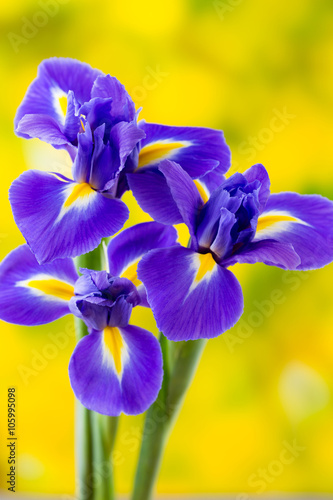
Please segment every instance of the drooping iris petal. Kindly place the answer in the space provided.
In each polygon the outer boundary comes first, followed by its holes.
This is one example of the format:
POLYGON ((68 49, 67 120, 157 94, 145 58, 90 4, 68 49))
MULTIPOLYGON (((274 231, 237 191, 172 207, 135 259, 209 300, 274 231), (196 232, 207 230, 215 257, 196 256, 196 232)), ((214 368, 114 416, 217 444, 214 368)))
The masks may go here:
POLYGON ((191 235, 194 239, 199 212, 204 204, 203 200, 198 190, 193 181, 187 173, 177 163, 166 160, 159 165, 159 169, 165 177, 173 198, 178 208, 184 222, 188 227, 191 235))
POLYGON ((141 143, 141 149, 139 157, 138 169, 156 166, 163 160, 168 159, 179 163, 186 172, 193 178, 199 178, 209 171, 216 170, 221 176, 230 168, 230 151, 225 141, 222 131, 205 128, 193 127, 173 127, 150 123, 142 121, 138 124, 145 131, 146 137, 141 143))
POLYGON ((289 269, 306 270, 316 269, 325 266, 333 260, 333 202, 318 195, 300 195, 296 193, 288 192, 270 195, 264 211, 259 217, 254 242, 269 239, 292 245, 295 251, 299 255, 301 262, 289 269))
POLYGON ((138 262, 142 257, 146 253, 153 249, 160 248, 164 248, 176 245, 177 235, 177 231, 172 227, 154 222, 147 222, 138 224, 123 231, 109 242, 108 247, 108 256, 110 273, 116 276, 123 275, 132 281, 137 283, 136 269, 138 262))
POLYGON ((109 75, 104 76, 99 76, 95 81, 92 89, 91 96, 93 98, 98 97, 106 99, 111 97, 113 102, 112 104, 111 113, 114 120, 116 120, 114 123, 121 121, 133 121, 135 117, 135 106, 131 98, 124 87, 116 78, 109 75))
POLYGON ((159 344, 155 337, 149 332, 140 328, 130 325, 124 328, 107 328, 100 332, 91 333, 83 338, 76 347, 69 364, 69 374, 72 387, 76 396, 86 408, 106 415, 117 416, 121 413, 134 415, 144 412, 155 401, 161 386, 163 373, 162 368, 162 357, 159 344))
POLYGON ((256 164, 243 173, 244 176, 249 183, 256 181, 260 181, 260 186, 258 196, 259 201, 260 205, 260 212, 263 210, 270 195, 270 180, 267 171, 264 166, 260 164, 256 164))
POLYGON ((69 144, 69 140, 63 132, 57 120, 51 116, 38 114, 26 114, 19 123, 16 129, 17 135, 23 136, 29 133, 31 137, 39 139, 52 145, 57 148, 63 148, 69 144))
POLYGON ((259 262, 289 270, 297 269, 301 262, 300 258, 293 248, 292 244, 284 243, 272 240, 261 240, 263 241, 253 242, 246 246, 244 250, 238 252, 223 261, 223 265, 228 266, 235 264, 236 262, 241 263, 253 264, 259 262))
MULTIPOLYGON (((17 111, 14 122, 17 135, 26 138, 39 137, 35 135, 36 131, 34 120, 26 121, 23 129, 22 124, 18 127, 21 119, 26 115, 44 115, 45 125, 48 117, 53 120, 62 127, 65 123, 65 114, 66 106, 62 105, 61 99, 67 100, 68 91, 73 91, 75 97, 80 105, 89 100, 94 81, 99 76, 104 74, 100 71, 92 68, 87 64, 68 58, 58 58, 54 57, 46 60, 39 65, 37 77, 29 87, 25 96, 17 111)), ((53 144, 51 135, 47 142, 53 144)), ((42 121, 38 118, 41 127, 42 121)), ((58 141, 55 145, 60 145, 58 141)))
POLYGON ((51 261, 58 258, 72 257, 86 253, 97 247, 103 237, 108 237, 120 230, 128 217, 128 210, 125 204, 117 199, 110 199, 95 191, 87 184, 77 184, 73 182, 65 182, 48 173, 31 170, 24 173, 13 183, 10 189, 10 201, 16 223, 40 263, 51 261))
POLYGON ((147 170, 139 173, 127 174, 127 178, 128 184, 141 208, 146 212, 155 220, 164 224, 177 224, 183 222, 183 220, 176 203, 173 198, 169 187, 163 174, 157 170, 147 170))
POLYGON ((22 245, 11 252, 0 264, 0 318, 6 322, 24 325, 39 325, 51 322, 69 313, 69 301, 74 294, 74 284, 78 277, 72 259, 66 259, 56 260, 49 264, 39 265, 35 257, 27 245, 22 245))
POLYGON ((216 337, 231 327, 238 321, 243 309, 243 300, 241 287, 233 274, 226 269, 216 264, 211 254, 199 254, 187 248, 177 247, 166 249, 160 249, 154 250, 143 257, 138 266, 138 276, 145 286, 148 294, 148 299, 158 326, 167 338, 176 341, 216 337))

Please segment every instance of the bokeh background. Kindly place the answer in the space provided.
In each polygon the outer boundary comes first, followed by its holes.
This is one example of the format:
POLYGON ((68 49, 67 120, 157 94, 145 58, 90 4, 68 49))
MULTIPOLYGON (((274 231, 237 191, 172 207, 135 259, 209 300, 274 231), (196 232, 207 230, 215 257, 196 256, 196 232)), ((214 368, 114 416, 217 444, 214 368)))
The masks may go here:
MULTIPOLYGON (((14 136, 13 116, 41 61, 49 56, 67 56, 79 59, 119 78, 142 110, 141 117, 149 121, 177 125, 205 126, 223 129, 232 151, 232 171, 242 171, 257 162, 263 163, 270 172, 273 191, 292 190, 304 193, 318 193, 333 198, 333 4, 331 0, 180 0, 156 1, 18 0, 14 2, 1 2, 1 113, 0 258, 24 241, 12 218, 7 192, 11 182, 26 169, 65 170, 70 166, 64 155, 36 141, 25 141, 14 136)), ((257 264, 236 269, 245 294, 245 311, 242 321, 228 333, 209 342, 180 416, 169 442, 158 484, 158 493, 210 493, 239 492, 242 499, 257 492, 333 492, 333 362, 332 326, 333 322, 333 266, 310 273, 289 273, 257 264), (294 456, 282 450, 294 447, 294 456)), ((69 316, 50 325, 30 329, 1 323, 0 404, 0 436, 5 435, 7 386, 17 386, 18 436, 18 491, 69 494, 74 493, 74 400, 67 374, 67 367, 74 344, 72 320, 69 316)), ((122 417, 120 426, 115 469, 117 488, 122 493, 130 492, 137 455, 142 418, 122 417)), ((132 210, 130 224, 147 219, 128 193, 125 198, 132 210)), ((142 325, 157 332, 150 311, 140 310, 135 313, 142 325)), ((0 438, 1 488, 5 489, 6 447, 0 438)))

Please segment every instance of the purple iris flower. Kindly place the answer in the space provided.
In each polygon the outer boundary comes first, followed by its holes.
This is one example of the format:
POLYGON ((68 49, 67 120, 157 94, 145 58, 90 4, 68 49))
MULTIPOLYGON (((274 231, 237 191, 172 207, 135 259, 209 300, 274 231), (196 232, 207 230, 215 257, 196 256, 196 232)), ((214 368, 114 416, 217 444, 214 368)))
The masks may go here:
POLYGON ((23 138, 38 138, 57 148, 66 149, 73 159, 72 180, 60 175, 31 170, 22 174, 11 186, 10 199, 15 221, 40 264, 59 258, 72 257, 86 253, 97 247, 102 238, 110 236, 120 230, 128 217, 128 208, 119 198, 130 188, 142 208, 154 217, 154 207, 165 200, 164 206, 173 207, 171 211, 166 210, 158 222, 173 223, 176 208, 164 177, 157 168, 161 160, 170 159, 178 161, 189 175, 210 189, 219 185, 230 165, 230 153, 221 131, 191 127, 172 127, 137 121, 134 103, 122 84, 118 80, 76 60, 61 58, 51 58, 40 64, 37 77, 30 86, 15 116, 15 132, 23 138))
POLYGON ((232 327, 239 319, 243 310, 242 288, 229 268, 236 263, 253 263, 260 262, 290 270, 308 270, 322 267, 333 261, 333 202, 318 195, 305 195, 289 192, 270 195, 270 180, 263 165, 255 165, 243 174, 234 174, 217 189, 205 203, 190 177, 175 162, 163 161, 159 167, 166 180, 183 221, 189 228, 191 238, 189 248, 177 247, 153 250, 143 257, 138 267, 138 277, 145 285, 149 302, 160 330, 170 339, 175 341, 215 337, 232 327))
POLYGON ((9 254, 0 265, 1 288, 0 293, 0 318, 11 323, 33 326, 47 323, 71 313, 80 318, 87 324, 90 333, 79 341, 72 355, 69 366, 69 376, 74 393, 84 406, 100 413, 115 416, 121 413, 136 414, 144 412, 155 400, 160 389, 163 376, 162 359, 159 343, 152 333, 129 323, 132 309, 138 305, 148 307, 145 289, 137 277, 136 269, 139 259, 150 250, 176 245, 177 234, 174 228, 152 222, 148 222, 129 228, 110 241, 107 250, 109 270, 105 271, 82 270, 82 276, 78 276, 72 259, 68 258, 55 260, 51 263, 40 265, 27 245, 20 246, 9 254))

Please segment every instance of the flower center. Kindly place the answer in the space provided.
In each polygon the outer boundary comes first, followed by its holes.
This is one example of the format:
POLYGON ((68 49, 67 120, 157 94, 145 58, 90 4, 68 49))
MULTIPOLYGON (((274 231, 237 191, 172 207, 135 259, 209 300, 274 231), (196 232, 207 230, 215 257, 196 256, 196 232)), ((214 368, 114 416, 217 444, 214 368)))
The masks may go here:
POLYGON ((195 276, 195 281, 198 282, 202 280, 208 272, 211 272, 216 264, 216 263, 211 253, 206 253, 208 254, 197 254, 197 258, 198 257, 200 262, 196 277, 195 276))
POLYGON ((79 183, 81 184, 76 184, 72 190, 71 194, 69 195, 64 204, 64 207, 68 207, 72 205, 73 203, 79 199, 81 199, 88 196, 94 192, 94 191, 88 183, 79 183))

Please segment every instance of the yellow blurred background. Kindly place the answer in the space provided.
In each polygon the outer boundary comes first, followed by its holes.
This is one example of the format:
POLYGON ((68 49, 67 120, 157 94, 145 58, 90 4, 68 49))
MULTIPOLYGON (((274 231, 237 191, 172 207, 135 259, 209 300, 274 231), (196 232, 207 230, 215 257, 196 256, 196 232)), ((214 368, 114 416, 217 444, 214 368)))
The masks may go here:
MULTIPOLYGON (((68 56, 82 60, 118 78, 131 94, 146 120, 165 124, 203 126, 223 129, 232 152, 232 173, 261 161, 269 170, 273 191, 290 190, 333 197, 333 4, 331 0, 180 0, 156 1, 19 0, 1 3, 1 194, 0 259, 24 241, 12 218, 7 192, 11 182, 27 168, 68 169, 66 156, 36 141, 26 141, 13 135, 13 117, 42 59, 52 56, 68 56)), ((244 290, 245 310, 242 321, 226 334, 209 342, 198 371, 168 445, 158 484, 158 493, 207 493, 240 492, 242 500, 257 492, 333 492, 333 348, 332 335, 333 313, 333 266, 311 273, 289 273, 259 264, 236 269, 244 290)), ((74 346, 72 320, 69 316, 50 325, 32 328, 1 324, 0 403, 0 437, 6 433, 6 395, 8 386, 17 387, 18 435, 18 491, 74 494, 74 400, 67 373, 68 362, 74 346)), ((116 447, 118 459, 114 465, 118 492, 129 493, 132 484, 142 417, 122 417, 116 447)), ((144 327, 156 332, 151 312, 138 308, 134 315, 144 327)), ((5 479, 7 450, 1 437, 0 452, 0 488, 6 489, 5 479)), ((125 199, 132 210, 130 224, 147 219, 128 193, 125 199)))

